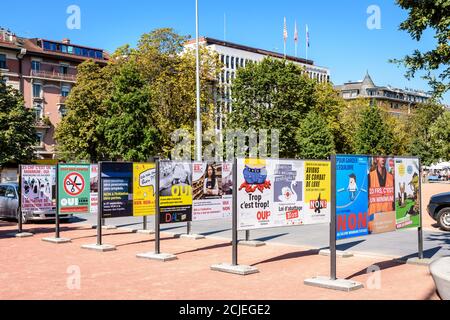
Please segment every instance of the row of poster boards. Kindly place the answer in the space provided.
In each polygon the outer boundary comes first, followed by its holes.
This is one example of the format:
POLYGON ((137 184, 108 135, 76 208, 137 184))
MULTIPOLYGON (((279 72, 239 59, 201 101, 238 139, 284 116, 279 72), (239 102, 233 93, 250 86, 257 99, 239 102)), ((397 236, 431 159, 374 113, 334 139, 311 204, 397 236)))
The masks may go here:
MULTIPOLYGON (((50 210, 56 206, 59 214, 77 214, 96 213, 100 210, 103 218, 154 215, 156 206, 155 194, 156 182, 156 167, 154 163, 103 162, 99 165, 79 164, 60 164, 56 166, 40 165, 21 165, 22 210, 50 210), (102 192, 99 200, 99 187, 102 192)), ((392 231, 420 226, 420 164, 418 158, 340 155, 336 157, 336 192, 335 196, 337 239, 342 239, 392 231)), ((249 230, 289 226, 319 224, 329 224, 331 220, 332 168, 331 161, 317 161, 270 159, 237 159, 237 188, 236 193, 238 230, 249 230)), ((160 224, 225 219, 232 217, 233 195, 233 164, 229 162, 194 162, 160 161, 159 188, 160 224)))

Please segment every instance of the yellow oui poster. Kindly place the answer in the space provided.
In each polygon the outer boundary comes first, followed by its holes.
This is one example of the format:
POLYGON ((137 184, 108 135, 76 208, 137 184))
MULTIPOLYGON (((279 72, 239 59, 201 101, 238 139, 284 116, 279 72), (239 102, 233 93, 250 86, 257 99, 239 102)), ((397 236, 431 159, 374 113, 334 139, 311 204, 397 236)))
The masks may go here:
POLYGON ((133 216, 146 216, 155 214, 155 186, 156 172, 154 163, 134 163, 133 166, 133 216))
POLYGON ((306 161, 304 166, 305 174, 304 182, 305 184, 305 224, 327 223, 331 220, 330 211, 331 181, 331 163, 324 161, 306 161))

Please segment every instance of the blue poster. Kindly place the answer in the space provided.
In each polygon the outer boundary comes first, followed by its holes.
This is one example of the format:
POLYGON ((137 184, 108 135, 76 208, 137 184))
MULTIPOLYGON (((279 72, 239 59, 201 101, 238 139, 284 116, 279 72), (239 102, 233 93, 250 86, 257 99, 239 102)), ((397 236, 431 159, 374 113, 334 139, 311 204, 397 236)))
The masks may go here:
POLYGON ((364 156, 337 156, 336 163, 336 208, 337 240, 367 235, 369 233, 368 226, 368 178, 369 164, 368 157, 364 156))

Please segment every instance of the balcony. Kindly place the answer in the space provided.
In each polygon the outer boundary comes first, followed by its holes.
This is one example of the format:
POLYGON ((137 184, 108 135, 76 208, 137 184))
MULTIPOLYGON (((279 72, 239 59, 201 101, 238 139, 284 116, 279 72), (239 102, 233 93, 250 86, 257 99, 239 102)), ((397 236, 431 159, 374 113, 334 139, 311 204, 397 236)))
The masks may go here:
POLYGON ((30 76, 35 78, 39 78, 47 80, 55 80, 67 82, 76 82, 76 75, 66 74, 55 72, 35 70, 31 70, 31 72, 30 76))

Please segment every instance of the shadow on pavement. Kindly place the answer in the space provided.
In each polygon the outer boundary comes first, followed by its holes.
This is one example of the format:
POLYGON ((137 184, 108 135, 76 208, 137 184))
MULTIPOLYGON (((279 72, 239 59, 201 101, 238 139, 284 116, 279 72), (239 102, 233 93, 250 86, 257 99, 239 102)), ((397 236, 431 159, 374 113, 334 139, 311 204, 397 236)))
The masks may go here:
MULTIPOLYGON (((396 259, 387 260, 373 264, 376 266, 380 269, 380 271, 400 266, 405 264, 408 259, 417 257, 417 253, 416 253, 409 255, 396 259)), ((441 248, 442 247, 434 247, 436 248, 429 249, 424 251, 424 258, 430 258, 434 256, 441 248)), ((367 274, 368 272, 368 267, 357 272, 346 278, 347 280, 351 280, 353 278, 358 276, 367 274)))
MULTIPOLYGON (((123 247, 133 245, 141 244, 146 243, 150 243, 156 241, 153 239, 147 239, 149 240, 144 240, 133 242, 126 243, 122 244, 116 245, 116 247, 123 247)), ((173 237, 169 237, 165 238, 160 238, 161 241, 166 240, 173 240, 173 237)))
POLYGON ((191 250, 190 250, 185 251, 181 252, 175 254, 178 255, 195 252, 207 250, 210 250, 222 248, 231 246, 231 243, 223 243, 219 244, 211 245, 210 246, 199 248, 191 250))
POLYGON ((345 251, 358 245, 366 241, 367 240, 356 240, 358 241, 354 241, 346 243, 337 244, 336 248, 340 251, 345 251))
POLYGON ((311 250, 294 252, 285 254, 275 257, 252 264, 251 266, 255 266, 268 263, 282 261, 280 260, 294 259, 308 256, 317 255, 319 251, 320 250, 313 249, 309 249, 311 250))
POLYGON ((214 231, 206 232, 199 233, 204 236, 208 236, 214 234, 220 233, 223 232, 231 230, 228 227, 227 229, 218 230, 214 231))
POLYGON ((289 234, 290 233, 283 233, 281 234, 273 235, 264 237, 256 238, 255 240, 264 242, 275 239, 281 237, 282 237, 289 234))

